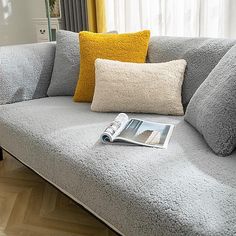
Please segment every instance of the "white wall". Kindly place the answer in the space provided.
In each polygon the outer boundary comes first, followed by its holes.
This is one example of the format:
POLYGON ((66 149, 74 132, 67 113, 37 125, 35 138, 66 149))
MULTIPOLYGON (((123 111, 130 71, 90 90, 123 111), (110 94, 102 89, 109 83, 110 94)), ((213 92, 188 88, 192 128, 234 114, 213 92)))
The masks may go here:
POLYGON ((31 14, 32 18, 44 18, 46 17, 45 0, 28 0, 29 2, 29 10, 31 14))
POLYGON ((0 0, 0 45, 9 45, 16 44, 31 43, 36 42, 36 34, 32 20, 32 18, 39 18, 46 17, 45 4, 45 0, 0 0))

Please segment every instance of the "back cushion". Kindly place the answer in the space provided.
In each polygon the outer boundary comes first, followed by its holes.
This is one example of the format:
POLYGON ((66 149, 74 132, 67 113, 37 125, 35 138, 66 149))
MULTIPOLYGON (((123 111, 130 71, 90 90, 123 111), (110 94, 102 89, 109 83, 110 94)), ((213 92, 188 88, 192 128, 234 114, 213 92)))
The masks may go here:
MULTIPOLYGON (((80 54, 79 37, 78 33, 62 30, 57 31, 57 43, 56 48, 55 59, 52 76, 50 85, 47 92, 48 96, 73 96, 75 91, 76 86, 80 69, 80 54)), ((111 31, 107 33, 118 33, 115 31, 111 31)))
POLYGON ((232 46, 236 44, 236 40, 217 39, 199 38, 192 38, 170 37, 152 37, 149 44, 148 57, 148 61, 152 63, 158 63, 165 62, 173 60, 181 59, 185 59, 187 62, 187 66, 185 74, 185 79, 182 88, 182 101, 185 109, 191 98, 195 92, 202 83, 213 69, 232 46))
POLYGON ((12 46, 8 46, 0 47, 0 105, 4 104, 18 102, 38 98, 45 97, 50 83, 54 60, 55 48, 55 43, 42 43, 40 44, 33 44, 12 46))
POLYGON ((77 82, 77 76, 79 73, 80 58, 79 37, 78 33, 61 30, 57 31, 57 43, 56 48, 55 59, 52 76, 50 85, 47 93, 49 97, 50 96, 73 96, 74 92, 77 82))

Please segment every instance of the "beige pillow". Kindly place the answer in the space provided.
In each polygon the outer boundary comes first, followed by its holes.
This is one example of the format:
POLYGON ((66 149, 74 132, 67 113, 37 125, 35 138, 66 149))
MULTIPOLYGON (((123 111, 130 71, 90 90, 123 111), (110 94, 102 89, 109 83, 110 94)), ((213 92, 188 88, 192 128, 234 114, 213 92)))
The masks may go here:
POLYGON ((151 113, 175 115, 183 115, 184 113, 181 98, 181 91, 186 65, 187 64, 185 60, 177 60, 165 63, 134 63, 114 61, 111 60, 97 59, 95 63, 95 91, 91 107, 92 111, 105 112, 130 112, 151 113))

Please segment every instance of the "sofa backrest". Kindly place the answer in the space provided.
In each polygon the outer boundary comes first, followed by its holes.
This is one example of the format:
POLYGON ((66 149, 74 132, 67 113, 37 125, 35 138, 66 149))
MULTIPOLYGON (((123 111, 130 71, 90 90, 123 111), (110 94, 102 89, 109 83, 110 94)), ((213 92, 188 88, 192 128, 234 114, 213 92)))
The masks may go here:
POLYGON ((212 70, 231 47, 236 44, 236 40, 220 39, 198 38, 167 37, 163 36, 164 37, 152 37, 150 41, 148 52, 148 61, 152 63, 156 62, 158 63, 165 62, 178 59, 185 59, 187 62, 187 66, 185 74, 185 77, 182 89, 182 101, 185 108, 193 95, 198 88, 201 84, 207 77, 212 70))
POLYGON ((55 43, 40 43, 34 44, 12 46, 8 46, 0 47, 0 105, 10 103, 44 97, 46 96, 47 92, 50 82, 53 68, 55 52, 55 43))
MULTIPOLYGON (((34 44, 0 47, 0 105, 10 103, 44 97, 46 97, 51 78, 54 62, 56 43, 37 43, 39 44, 34 44)), ((152 63, 156 62, 159 63, 179 59, 184 59, 188 62, 185 74, 185 78, 182 89, 182 98, 185 109, 196 90, 207 77, 212 70, 231 47, 236 44, 236 40, 221 39, 197 38, 163 37, 152 37, 150 40, 148 52, 148 61, 152 63)))

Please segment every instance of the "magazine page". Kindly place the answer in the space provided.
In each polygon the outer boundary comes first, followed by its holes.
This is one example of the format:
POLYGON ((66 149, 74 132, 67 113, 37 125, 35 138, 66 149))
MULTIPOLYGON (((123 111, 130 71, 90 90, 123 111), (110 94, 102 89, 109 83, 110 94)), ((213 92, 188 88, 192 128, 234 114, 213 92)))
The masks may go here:
POLYGON ((120 113, 109 125, 104 131, 101 136, 101 138, 102 142, 106 143, 109 142, 113 142, 113 141, 121 132, 126 126, 129 120, 128 116, 124 113, 120 113))
POLYGON ((174 126, 170 124, 157 123, 153 122, 145 121, 137 119, 130 119, 124 128, 120 133, 121 134, 117 135, 114 141, 126 141, 134 144, 161 148, 167 148, 168 143, 170 139, 173 129, 174 126))

